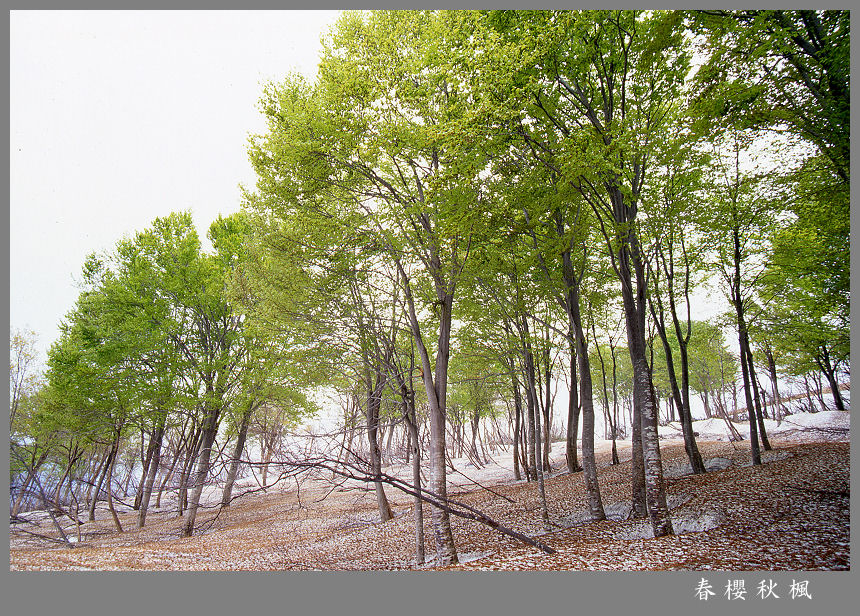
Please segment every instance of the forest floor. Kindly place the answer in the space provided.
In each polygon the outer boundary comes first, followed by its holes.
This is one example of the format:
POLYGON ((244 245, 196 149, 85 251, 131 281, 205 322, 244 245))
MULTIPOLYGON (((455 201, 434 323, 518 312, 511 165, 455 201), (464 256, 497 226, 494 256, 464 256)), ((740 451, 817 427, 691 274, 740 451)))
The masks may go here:
MULTIPOLYGON (((629 443, 619 443, 620 465, 611 466, 608 443, 598 443, 599 482, 604 506, 614 519, 589 522, 582 473, 567 473, 561 442, 552 447, 553 470, 545 482, 551 529, 542 524, 536 482, 512 481, 510 452, 499 452, 483 470, 463 464, 459 473, 450 473, 449 497, 475 507, 505 526, 538 539, 557 551, 552 556, 478 523, 452 516, 451 521, 461 563, 441 569, 502 570, 840 570, 850 568, 850 447, 843 433, 836 442, 813 432, 814 442, 795 434, 790 440, 772 438, 773 451, 762 452, 763 465, 751 467, 748 442, 699 442, 699 447, 712 471, 702 475, 689 475, 682 440, 661 440, 666 486, 677 535, 650 539, 647 521, 626 519, 630 497, 629 443)), ((117 533, 108 510, 99 508, 96 521, 81 525, 81 542, 71 549, 56 540, 59 536, 45 511, 28 515, 32 523, 10 525, 10 570, 389 570, 434 569, 433 563, 416 566, 412 497, 389 486, 385 487, 396 518, 379 524, 374 493, 366 484, 330 482, 320 477, 300 484, 285 481, 266 491, 243 495, 225 509, 201 509, 194 537, 181 538, 182 521, 169 501, 149 513, 145 529, 136 528, 136 512, 127 509, 119 514, 125 532, 117 533)), ((424 507, 428 560, 435 552, 428 505, 424 507)), ((65 517, 65 533, 76 539, 74 523, 65 517)), ((409 473, 405 464, 388 472, 409 473)))

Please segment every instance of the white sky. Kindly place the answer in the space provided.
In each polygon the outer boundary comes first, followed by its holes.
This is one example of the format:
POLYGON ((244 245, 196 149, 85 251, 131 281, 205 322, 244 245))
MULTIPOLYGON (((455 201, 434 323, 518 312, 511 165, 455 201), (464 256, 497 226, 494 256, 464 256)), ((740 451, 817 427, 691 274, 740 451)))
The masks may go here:
POLYGON ((76 301, 79 291, 75 284, 86 254, 112 249, 118 240, 148 226, 155 217, 190 208, 202 239, 214 218, 240 209, 240 183, 253 187, 254 175, 245 153, 248 134, 264 132, 266 126, 256 107, 264 83, 296 70, 311 78, 316 71, 321 36, 336 19, 339 11, 12 11, 10 21, 10 327, 36 330, 42 358, 59 333, 57 326, 76 301))

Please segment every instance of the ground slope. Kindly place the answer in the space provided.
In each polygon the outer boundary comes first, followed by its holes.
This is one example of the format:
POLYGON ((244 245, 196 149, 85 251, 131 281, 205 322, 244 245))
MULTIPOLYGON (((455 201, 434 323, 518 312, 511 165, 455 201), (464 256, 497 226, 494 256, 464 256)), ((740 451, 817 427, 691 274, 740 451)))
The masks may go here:
MULTIPOLYGON (((699 476, 685 475, 683 443, 674 440, 661 443, 676 528, 694 531, 658 539, 648 538, 648 524, 623 518, 629 505, 630 480, 629 445, 621 447, 622 464, 610 467, 608 451, 598 454, 603 503, 616 519, 588 523, 582 475, 556 471, 546 482, 552 530, 545 530, 540 521, 536 483, 512 482, 506 472, 463 468, 464 475, 456 475, 449 496, 476 507, 508 527, 539 538, 558 551, 550 556, 472 521, 451 518, 456 541, 464 562, 455 568, 489 570, 829 570, 849 568, 850 517, 849 513, 850 451, 848 442, 800 443, 774 440, 774 451, 763 453, 764 465, 751 468, 747 443, 701 442, 700 449, 714 471, 699 476), (492 485, 492 491, 475 487, 464 476, 492 485)), ((415 569, 411 497, 387 487, 396 518, 385 524, 375 523, 375 497, 363 485, 345 484, 336 487, 322 478, 312 483, 282 485, 266 493, 249 494, 239 499, 227 510, 209 509, 201 512, 202 528, 191 538, 180 537, 181 520, 167 508, 150 513, 145 530, 136 529, 134 511, 120 515, 126 532, 116 534, 108 512, 102 510, 96 522, 82 525, 82 542, 73 550, 23 532, 14 525, 10 530, 10 570, 158 570, 415 569)), ((56 538, 49 518, 32 516, 40 525, 27 528, 56 538)), ((554 446, 554 468, 563 469, 562 446, 554 446)), ((429 525, 426 531, 428 556, 434 553, 429 525)))

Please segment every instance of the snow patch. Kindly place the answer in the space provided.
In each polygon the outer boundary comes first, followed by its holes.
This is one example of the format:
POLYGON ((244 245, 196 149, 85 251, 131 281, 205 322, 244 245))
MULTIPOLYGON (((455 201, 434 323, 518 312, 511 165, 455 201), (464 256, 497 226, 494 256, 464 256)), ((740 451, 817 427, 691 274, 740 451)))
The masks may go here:
MULTIPOLYGON (((604 507, 604 512, 607 520, 618 522, 629 520, 632 514, 632 503, 628 501, 619 501, 604 507)), ((589 511, 575 513, 559 521, 563 527, 570 527, 594 521, 589 511)), ((691 499, 691 495, 684 493, 680 493, 668 496, 667 501, 667 506, 670 511, 679 507, 687 502, 691 499)))
MULTIPOLYGON (((715 509, 700 513, 682 512, 676 512, 670 516, 672 522, 673 530, 675 535, 699 532, 703 532, 717 527, 724 523, 726 519, 725 514, 721 511, 715 509)), ((640 519, 627 522, 614 531, 615 539, 633 541, 643 539, 654 539, 653 528, 649 520, 640 519)))
MULTIPOLYGON (((760 456, 762 464, 783 460, 795 456, 792 452, 781 450, 762 451, 762 449, 760 456)), ((752 466, 752 460, 748 460, 744 462, 743 466, 752 466)))
MULTIPOLYGON (((687 461, 679 460, 668 464, 664 468, 664 477, 671 478, 677 478, 693 474, 692 465, 687 461)), ((709 472, 723 470, 732 465, 732 461, 727 458, 711 458, 704 460, 705 469, 709 472)))

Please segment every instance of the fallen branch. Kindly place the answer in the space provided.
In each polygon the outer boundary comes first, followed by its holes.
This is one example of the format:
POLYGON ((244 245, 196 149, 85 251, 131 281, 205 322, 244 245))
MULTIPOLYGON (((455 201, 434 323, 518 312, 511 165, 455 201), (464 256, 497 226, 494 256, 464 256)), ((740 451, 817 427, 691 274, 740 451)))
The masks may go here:
POLYGON ((323 469, 345 478, 367 483, 378 482, 385 483, 413 497, 417 497, 426 502, 453 515, 478 522, 492 528, 498 532, 537 548, 548 554, 556 554, 555 550, 542 542, 505 526, 491 518, 481 511, 461 502, 450 499, 443 499, 439 495, 422 488, 416 488, 410 484, 398 478, 384 473, 372 474, 358 467, 354 464, 327 458, 319 458, 314 460, 274 461, 269 463, 301 469, 323 469), (341 468, 334 466, 339 464, 341 468))

